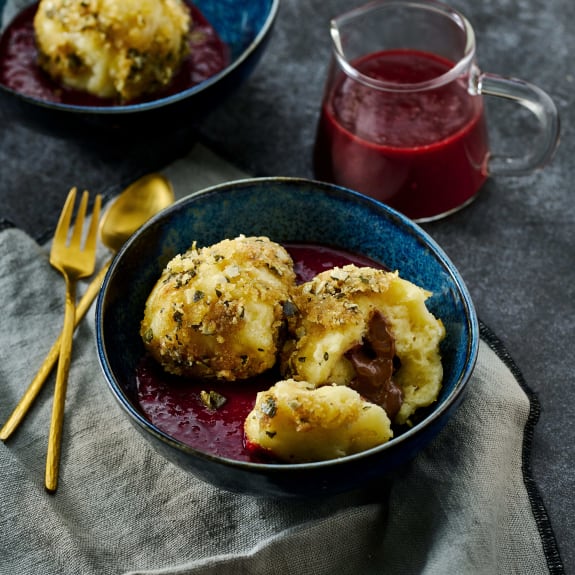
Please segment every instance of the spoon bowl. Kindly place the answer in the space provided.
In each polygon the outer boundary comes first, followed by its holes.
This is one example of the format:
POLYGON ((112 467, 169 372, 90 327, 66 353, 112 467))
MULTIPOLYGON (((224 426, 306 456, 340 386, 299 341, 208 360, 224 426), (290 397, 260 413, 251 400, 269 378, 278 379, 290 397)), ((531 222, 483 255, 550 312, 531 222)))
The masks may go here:
POLYGON ((119 195, 102 217, 99 230, 102 243, 113 252, 117 252, 133 233, 151 217, 172 203, 175 198, 172 186, 168 179, 159 173, 153 173, 142 177, 131 184, 119 195))

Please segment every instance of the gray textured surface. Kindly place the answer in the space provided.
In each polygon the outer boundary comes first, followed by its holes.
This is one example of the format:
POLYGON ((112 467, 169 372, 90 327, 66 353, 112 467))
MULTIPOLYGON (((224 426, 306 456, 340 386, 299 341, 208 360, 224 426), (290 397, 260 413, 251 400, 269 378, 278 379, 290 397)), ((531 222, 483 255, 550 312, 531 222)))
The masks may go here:
MULTIPOLYGON (((476 28, 480 67, 491 72, 523 78, 539 85, 550 93, 559 107, 563 126, 562 142, 553 163, 543 171, 524 178, 496 178, 487 183, 478 199, 465 210, 441 222, 425 226, 456 263, 468 285, 481 318, 502 339, 532 389, 537 393, 543 411, 533 440, 532 467, 554 528, 567 573, 575 572, 575 468, 575 427, 571 424, 575 394, 572 377, 575 295, 575 211, 573 193, 575 142, 571 128, 575 115, 575 68, 573 64, 575 5, 571 0, 463 0, 452 3, 465 12, 476 28)), ((343 0, 284 0, 268 51, 250 81, 207 121, 203 135, 206 142, 237 165, 257 175, 288 175, 311 176, 310 154, 329 50, 327 31, 327 18, 357 3, 343 0)), ((181 153, 156 144, 150 147, 139 144, 118 154, 105 153, 70 141, 42 136, 14 123, 9 103, 0 99, 0 218, 7 218, 38 237, 52 226, 67 190, 72 184, 98 191, 116 192, 124 181, 181 153)), ((508 107, 490 106, 492 140, 496 146, 511 133, 508 107)), ((529 137, 518 133, 520 145, 529 137)))

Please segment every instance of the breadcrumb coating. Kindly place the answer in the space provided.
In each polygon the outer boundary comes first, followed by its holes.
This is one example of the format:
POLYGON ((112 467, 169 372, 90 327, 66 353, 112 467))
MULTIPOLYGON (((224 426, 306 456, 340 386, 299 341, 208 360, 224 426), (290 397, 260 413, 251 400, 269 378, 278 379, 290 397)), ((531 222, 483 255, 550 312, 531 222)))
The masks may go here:
POLYGON ((274 366, 281 344, 286 310, 291 299, 291 290, 296 286, 292 259, 284 248, 265 237, 240 237, 198 249, 194 244, 188 252, 172 258, 148 297, 140 332, 147 350, 169 373, 204 378, 216 378, 231 381, 253 377, 274 366))
POLYGON ((190 13, 182 0, 41 0, 34 21, 35 34, 39 55, 39 64, 52 78, 65 86, 90 93, 103 98, 116 98, 122 101, 130 101, 144 94, 151 93, 167 85, 188 53, 188 38, 190 27, 190 13))

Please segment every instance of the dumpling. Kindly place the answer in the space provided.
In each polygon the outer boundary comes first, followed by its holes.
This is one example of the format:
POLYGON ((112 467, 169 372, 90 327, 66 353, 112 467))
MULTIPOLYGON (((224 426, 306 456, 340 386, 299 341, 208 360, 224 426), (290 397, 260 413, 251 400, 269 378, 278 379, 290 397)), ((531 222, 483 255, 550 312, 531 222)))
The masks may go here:
POLYGON ((292 259, 284 248, 265 237, 239 237, 202 248, 193 247, 187 252, 172 259, 148 297, 140 330, 146 349, 167 371, 173 374, 231 381, 253 377, 274 366, 282 343, 286 311, 291 306, 291 290, 296 286, 292 259))
POLYGON ((322 272, 310 281, 297 287, 294 293, 294 302, 298 311, 289 321, 290 335, 282 353, 282 373, 284 377, 306 381, 316 386, 334 383, 353 387, 369 400, 382 405, 395 423, 404 424, 418 408, 429 405, 436 400, 441 387, 443 373, 439 345, 445 334, 444 325, 425 307, 429 292, 399 277, 397 273, 371 268, 350 265, 322 272))
POLYGON ((190 13, 182 0, 41 0, 34 21, 35 38, 39 53, 39 64, 52 78, 66 86, 104 98, 116 98, 122 101, 128 101, 147 93, 153 92, 167 85, 188 53, 188 38, 190 27, 190 13))
POLYGON ((382 408, 366 401, 355 391, 348 387, 335 385, 318 387, 303 381, 285 380, 277 383, 268 390, 258 393, 255 406, 245 420, 244 429, 248 447, 262 450, 282 461, 294 463, 334 459, 362 451, 386 442, 393 436, 389 418, 382 408))

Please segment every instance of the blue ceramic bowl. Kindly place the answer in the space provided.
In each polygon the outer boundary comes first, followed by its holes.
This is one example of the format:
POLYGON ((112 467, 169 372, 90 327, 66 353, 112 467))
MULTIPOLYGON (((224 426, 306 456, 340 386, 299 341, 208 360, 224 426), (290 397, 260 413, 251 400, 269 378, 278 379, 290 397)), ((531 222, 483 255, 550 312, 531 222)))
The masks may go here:
MULTIPOLYGON (((176 127, 185 124, 197 124, 226 98, 250 75, 267 45, 279 8, 279 0, 192 0, 194 4, 215 29, 230 49, 231 62, 224 70, 200 84, 173 95, 139 104, 101 107, 70 105, 50 102, 21 94, 0 84, 0 91, 15 105, 15 112, 25 122, 46 131, 60 133, 64 130, 78 126, 82 129, 91 128, 142 130, 146 133, 157 128, 164 131, 171 126, 176 127)), ((0 0, 0 30, 4 29, 13 16, 11 6, 16 0, 0 0)), ((30 5, 31 1, 18 3, 30 5)))
POLYGON ((412 457, 437 435, 461 401, 475 364, 479 341, 478 324, 472 301, 459 273, 438 245, 418 226, 390 208, 357 193, 328 184, 293 178, 264 178, 238 181, 213 187, 179 201, 148 222, 131 238, 114 260, 106 277, 98 300, 96 314, 98 353, 105 380, 121 408, 142 435, 165 457, 204 480, 225 489, 257 495, 290 496, 329 494, 353 489, 371 482, 412 457), (139 326, 147 296, 169 259, 186 250, 196 239, 199 245, 208 245, 240 234, 265 235, 278 242, 306 242, 332 245, 367 256, 399 271, 403 277, 434 292, 427 305, 444 322, 447 334, 442 347, 444 382, 439 399, 424 419, 405 433, 383 445, 358 454, 331 461, 303 464, 262 464, 241 462, 217 457, 192 449, 164 433, 146 420, 135 401, 135 367, 145 352, 139 336, 139 326))

